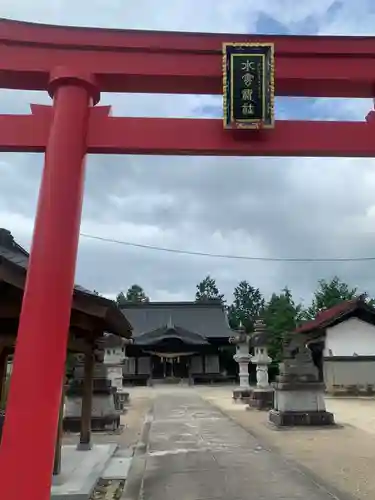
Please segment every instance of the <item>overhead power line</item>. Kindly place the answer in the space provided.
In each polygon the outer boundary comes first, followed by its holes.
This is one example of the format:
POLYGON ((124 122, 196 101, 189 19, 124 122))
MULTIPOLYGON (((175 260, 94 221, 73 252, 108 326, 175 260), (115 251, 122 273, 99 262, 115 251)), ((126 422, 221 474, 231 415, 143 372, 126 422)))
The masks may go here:
POLYGON ((211 253, 198 251, 193 251, 178 249, 150 245, 102 237, 85 233, 80 233, 80 236, 100 241, 149 250, 164 252, 183 255, 197 256, 211 258, 253 261, 276 262, 299 262, 303 263, 314 262, 358 262, 375 261, 375 256, 363 257, 352 257, 330 258, 320 258, 278 257, 271 257, 249 256, 242 255, 222 254, 211 253))

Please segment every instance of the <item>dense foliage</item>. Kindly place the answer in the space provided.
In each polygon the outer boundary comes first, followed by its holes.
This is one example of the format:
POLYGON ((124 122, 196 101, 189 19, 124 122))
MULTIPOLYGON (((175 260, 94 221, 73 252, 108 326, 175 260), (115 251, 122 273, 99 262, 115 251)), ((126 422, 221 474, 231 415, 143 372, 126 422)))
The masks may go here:
MULTIPOLYGON (((195 300, 200 302, 213 300, 220 301, 226 309, 228 316, 229 323, 232 329, 237 329, 241 324, 249 334, 253 331, 254 321, 260 317, 264 320, 271 335, 270 354, 275 362, 280 361, 283 340, 288 333, 293 331, 301 322, 314 318, 321 311, 327 309, 345 300, 349 300, 361 296, 366 299, 368 303, 374 304, 374 300, 369 298, 366 293, 360 293, 357 288, 353 288, 336 276, 329 280, 323 279, 319 280, 311 303, 306 307, 293 299, 292 291, 287 287, 278 292, 274 292, 268 299, 264 297, 260 290, 244 279, 234 288, 232 300, 228 302, 220 291, 215 279, 208 274, 196 287, 195 300)), ((126 293, 120 292, 116 299, 118 305, 131 302, 148 302, 149 298, 141 286, 135 284, 130 287, 126 293)))

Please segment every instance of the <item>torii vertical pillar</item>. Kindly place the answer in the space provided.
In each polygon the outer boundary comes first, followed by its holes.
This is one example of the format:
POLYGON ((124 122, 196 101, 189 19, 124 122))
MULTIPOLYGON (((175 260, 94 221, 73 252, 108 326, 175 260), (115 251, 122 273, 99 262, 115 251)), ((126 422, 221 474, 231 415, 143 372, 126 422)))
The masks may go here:
POLYGON ((65 364, 82 206, 84 186, 84 159, 86 151, 86 140, 91 105, 98 103, 99 95, 92 77, 64 68, 57 68, 51 78, 49 90, 54 100, 53 114, 46 152, 33 238, 19 327, 0 453, 0 480, 2 487, 2 498, 9 500, 49 500, 54 460, 54 453, 65 364))

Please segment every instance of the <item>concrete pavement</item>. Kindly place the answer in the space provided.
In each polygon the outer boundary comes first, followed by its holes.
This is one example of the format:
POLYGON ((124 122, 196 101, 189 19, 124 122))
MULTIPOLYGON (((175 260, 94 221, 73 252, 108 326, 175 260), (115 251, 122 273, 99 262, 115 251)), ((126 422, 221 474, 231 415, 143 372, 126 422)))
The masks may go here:
POLYGON ((275 452, 268 450, 255 438, 200 397, 197 393, 186 388, 182 391, 177 389, 158 394, 155 399, 148 437, 144 436, 148 447, 136 457, 133 469, 133 478, 128 477, 129 484, 133 484, 132 488, 124 492, 124 498, 136 500, 135 495, 140 493, 142 500, 210 500, 231 499, 236 500, 254 498, 258 500, 330 500, 337 497, 275 452), (139 489, 133 487, 138 477, 139 489))

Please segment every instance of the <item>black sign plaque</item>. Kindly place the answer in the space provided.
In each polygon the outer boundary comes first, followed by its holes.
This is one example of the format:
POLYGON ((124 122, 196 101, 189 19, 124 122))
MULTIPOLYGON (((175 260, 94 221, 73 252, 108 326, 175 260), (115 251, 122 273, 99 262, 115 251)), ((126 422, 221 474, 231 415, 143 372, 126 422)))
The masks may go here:
POLYGON ((274 128, 274 47, 272 43, 223 43, 223 93, 224 115, 224 128, 238 128, 251 129, 274 128))

